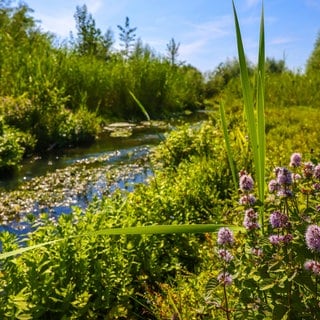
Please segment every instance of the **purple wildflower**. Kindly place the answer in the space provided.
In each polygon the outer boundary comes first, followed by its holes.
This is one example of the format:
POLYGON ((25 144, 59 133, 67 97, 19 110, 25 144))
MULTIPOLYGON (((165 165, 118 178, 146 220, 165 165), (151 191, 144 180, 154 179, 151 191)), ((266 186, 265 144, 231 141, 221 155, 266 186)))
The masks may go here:
POLYGON ((316 191, 320 191, 320 183, 314 183, 313 186, 314 190, 316 191))
POLYGON ((257 229, 260 227, 257 221, 258 217, 258 215, 252 208, 245 210, 245 215, 243 223, 243 226, 248 230, 252 230, 257 229))
POLYGON ((316 205, 316 209, 319 213, 320 211, 320 204, 316 205))
POLYGON ((240 177, 239 182, 240 189, 244 192, 247 192, 252 190, 254 185, 254 182, 251 176, 246 173, 245 171, 241 171, 239 174, 240 177))
POLYGON ((280 186, 277 181, 273 179, 273 180, 270 181, 268 185, 269 192, 273 193, 274 192, 279 190, 280 188, 280 186))
POLYGON ((223 249, 219 249, 221 250, 218 250, 218 254, 221 259, 227 262, 228 262, 232 261, 233 257, 231 253, 227 250, 223 249))
POLYGON ((220 228, 218 232, 218 237, 217 241, 219 245, 229 245, 233 244, 234 240, 234 237, 232 231, 228 228, 222 227, 224 228, 220 228))
POLYGON ((263 252, 263 250, 259 248, 252 248, 251 251, 252 254, 259 257, 260 256, 262 256, 263 252))
POLYGON ((307 271, 311 271, 312 272, 316 275, 319 275, 320 273, 320 263, 318 261, 312 260, 307 260, 304 265, 304 267, 307 271))
POLYGON ((273 235, 269 236, 269 240, 272 245, 276 245, 287 244, 293 240, 293 236, 290 234, 286 234, 288 235, 273 235))
POLYGON ((293 196, 293 192, 291 190, 284 188, 280 188, 278 192, 277 193, 278 196, 282 198, 288 198, 293 196))
POLYGON ((292 173, 292 178, 293 182, 299 182, 297 181, 301 180, 301 175, 297 173, 292 173))
POLYGON ((319 164, 315 166, 314 169, 314 176, 316 179, 320 179, 320 164, 319 164))
POLYGON ((273 228, 286 228, 290 226, 290 222, 288 220, 288 216, 284 214, 279 211, 276 211, 271 214, 269 219, 270 223, 273 228))
POLYGON ((308 226, 305 236, 307 247, 311 250, 320 252, 320 227, 316 225, 312 225, 308 226))
POLYGON ((292 184, 292 176, 290 171, 286 168, 278 168, 277 173, 277 180, 278 184, 283 185, 288 185, 292 184))
POLYGON ((290 162, 290 166, 292 167, 296 167, 300 166, 301 162, 301 154, 299 153, 294 153, 291 155, 290 162))
POLYGON ((223 272, 219 274, 217 278, 219 282, 227 286, 231 285, 232 283, 232 276, 227 272, 223 272))
POLYGON ((240 198, 239 203, 242 205, 249 205, 251 206, 255 204, 256 200, 256 198, 251 194, 245 194, 240 198))
POLYGON ((311 178, 313 176, 314 172, 314 164, 311 162, 306 162, 305 164, 304 162, 303 168, 303 172, 305 177, 307 178, 311 178))

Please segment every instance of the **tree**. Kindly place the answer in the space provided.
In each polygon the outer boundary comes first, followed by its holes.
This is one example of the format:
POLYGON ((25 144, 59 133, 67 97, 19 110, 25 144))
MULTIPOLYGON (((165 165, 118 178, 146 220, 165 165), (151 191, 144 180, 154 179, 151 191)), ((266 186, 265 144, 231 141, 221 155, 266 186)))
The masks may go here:
POLYGON ((285 70, 286 72, 285 59, 276 60, 275 58, 266 58, 265 68, 267 73, 275 73, 279 74, 284 72, 285 70))
POLYGON ((180 43, 177 44, 174 39, 173 37, 167 45, 167 55, 172 65, 175 65, 177 61, 177 57, 179 56, 178 50, 179 52, 180 43))
POLYGON ((312 52, 307 62, 306 68, 306 72, 309 73, 313 73, 317 72, 317 74, 320 70, 320 31, 317 36, 316 42, 315 42, 313 51, 312 52))
POLYGON ((131 49, 134 45, 135 40, 136 36, 135 32, 137 29, 136 27, 132 28, 130 26, 130 22, 128 17, 126 17, 125 24, 124 26, 118 25, 117 26, 120 31, 119 36, 120 42, 120 46, 124 47, 123 52, 124 56, 127 58, 129 57, 131 49))
POLYGON ((110 51, 111 47, 113 43, 113 34, 109 28, 103 36, 100 29, 96 27, 96 23, 92 16, 88 11, 86 5, 76 7, 76 12, 74 15, 75 21, 76 19, 77 38, 75 45, 78 52, 82 55, 93 55, 100 58, 106 58, 110 51))

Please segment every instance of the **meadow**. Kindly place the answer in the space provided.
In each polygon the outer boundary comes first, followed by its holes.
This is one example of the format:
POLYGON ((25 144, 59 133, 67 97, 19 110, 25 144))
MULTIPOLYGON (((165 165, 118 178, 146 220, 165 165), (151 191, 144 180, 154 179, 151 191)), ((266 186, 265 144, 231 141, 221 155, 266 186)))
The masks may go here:
MULTIPOLYGON (((209 76, 201 92, 212 112, 209 120, 194 126, 184 125, 169 134, 163 142, 153 150, 150 160, 154 169, 154 176, 145 184, 137 185, 132 192, 119 191, 100 200, 93 201, 85 211, 75 208, 71 214, 63 215, 55 223, 45 213, 35 227, 35 231, 21 239, 7 232, 0 233, 2 247, 0 271, 0 317, 6 319, 267 319, 319 319, 320 231, 319 221, 320 201, 320 144, 317 132, 320 116, 315 83, 319 82, 316 70, 298 75, 286 69, 273 73, 264 56, 264 36, 262 11, 259 45, 259 60, 254 69, 247 63, 242 45, 240 28, 234 7, 234 12, 239 55, 238 64, 224 63, 209 76)), ((149 114, 148 104, 133 89, 137 112, 149 114)))

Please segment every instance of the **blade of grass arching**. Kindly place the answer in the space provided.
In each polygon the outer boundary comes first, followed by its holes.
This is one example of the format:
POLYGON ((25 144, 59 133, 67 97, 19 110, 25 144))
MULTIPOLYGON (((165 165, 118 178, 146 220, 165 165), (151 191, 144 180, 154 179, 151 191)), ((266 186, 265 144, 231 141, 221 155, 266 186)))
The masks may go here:
POLYGON ((225 142, 227 155, 231 172, 235 189, 236 191, 238 188, 237 177, 236 173, 236 169, 234 160, 230 143, 230 141, 227 126, 225 114, 225 110, 224 105, 221 101, 219 108, 221 121, 221 124, 225 142))
POLYGON ((132 97, 139 107, 143 113, 146 117, 148 121, 150 121, 150 117, 148 113, 142 104, 137 98, 132 91, 129 90, 129 92, 132 97))
POLYGON ((84 233, 43 243, 27 247, 20 248, 15 250, 3 253, 0 254, 0 260, 13 256, 21 254, 28 251, 57 243, 65 240, 86 237, 106 236, 119 235, 132 235, 155 234, 168 234, 191 233, 199 233, 216 232, 223 227, 227 227, 234 231, 238 231, 243 229, 242 227, 226 225, 214 224, 194 224, 190 225, 157 225, 137 227, 110 228, 99 230, 92 232, 84 233))

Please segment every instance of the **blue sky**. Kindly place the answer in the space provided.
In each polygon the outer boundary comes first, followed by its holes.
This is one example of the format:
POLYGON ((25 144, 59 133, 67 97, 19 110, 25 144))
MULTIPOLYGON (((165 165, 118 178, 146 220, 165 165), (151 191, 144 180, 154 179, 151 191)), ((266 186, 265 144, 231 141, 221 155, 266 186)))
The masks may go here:
MULTIPOLYGON (((125 17, 129 16, 131 27, 137 27, 136 35, 143 43, 148 44, 158 53, 165 54, 167 44, 172 37, 180 46, 178 59, 189 63, 203 72, 212 71, 221 63, 236 57, 236 44, 231 0, 84 0, 26 0, 24 1, 33 11, 32 16, 38 20, 43 31, 51 31, 62 39, 68 37, 71 31, 75 32, 75 21, 73 16, 77 5, 86 4, 98 27, 104 32, 109 28, 114 32, 114 38, 118 43, 118 30, 117 25, 124 25, 125 17)), ((307 60, 313 50, 316 39, 320 30, 320 0, 264 0, 266 44, 266 56, 271 58, 280 59, 285 58, 287 67, 294 71, 303 71, 307 60)), ((246 54, 251 62, 256 63, 261 9, 261 0, 234 0, 237 8, 246 54)))

